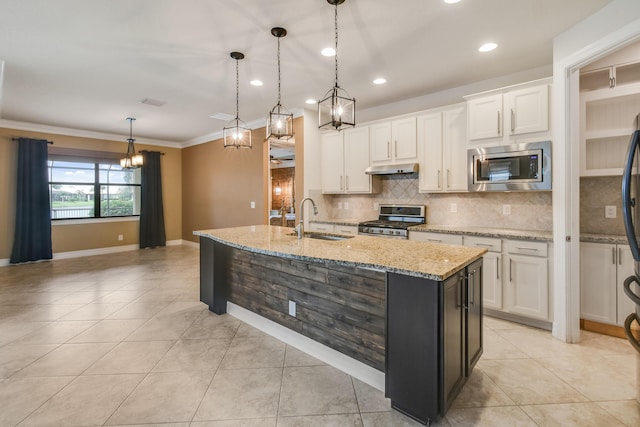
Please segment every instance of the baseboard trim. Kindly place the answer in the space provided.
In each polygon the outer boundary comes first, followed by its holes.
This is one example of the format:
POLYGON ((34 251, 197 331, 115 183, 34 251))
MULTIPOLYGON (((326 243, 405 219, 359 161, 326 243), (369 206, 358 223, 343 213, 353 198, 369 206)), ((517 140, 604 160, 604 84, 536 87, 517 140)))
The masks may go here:
MULTIPOLYGON (((53 256, 53 260, 75 258, 89 256, 109 254, 128 251, 139 250, 139 244, 132 244, 130 245, 125 245, 93 249, 73 251, 54 253, 53 256)), ((166 246, 177 246, 184 245, 199 248, 199 244, 182 239, 174 239, 166 242, 166 246)), ((0 259, 0 267, 10 266, 10 259, 0 259)))
POLYGON ((230 302, 227 302, 227 313, 260 330, 308 354, 362 381, 379 390, 384 392, 385 386, 385 378, 384 373, 322 344, 248 310, 230 302))
POLYGON ((484 314, 489 316, 522 324, 529 326, 538 328, 550 331, 552 330, 552 323, 547 321, 540 320, 514 314, 491 309, 484 307, 483 309, 484 314))

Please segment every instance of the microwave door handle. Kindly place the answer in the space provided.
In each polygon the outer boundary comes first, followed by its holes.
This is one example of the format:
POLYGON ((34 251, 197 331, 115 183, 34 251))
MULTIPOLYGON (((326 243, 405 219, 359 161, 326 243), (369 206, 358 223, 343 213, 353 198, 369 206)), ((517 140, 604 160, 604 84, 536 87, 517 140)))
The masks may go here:
POLYGON ((640 325, 640 320, 634 311, 626 317, 624 324, 624 329, 628 340, 635 349, 640 353, 640 344, 633 334, 631 330, 631 324, 635 321, 640 325))
POLYGON ((633 176, 633 167, 636 154, 637 155, 640 136, 640 130, 635 130, 632 136, 627 154, 623 173, 622 186, 622 207, 624 224, 627 237, 633 257, 636 261, 640 261, 640 248, 636 236, 635 225, 633 221, 633 209, 636 205, 636 199, 631 194, 631 187, 633 176))

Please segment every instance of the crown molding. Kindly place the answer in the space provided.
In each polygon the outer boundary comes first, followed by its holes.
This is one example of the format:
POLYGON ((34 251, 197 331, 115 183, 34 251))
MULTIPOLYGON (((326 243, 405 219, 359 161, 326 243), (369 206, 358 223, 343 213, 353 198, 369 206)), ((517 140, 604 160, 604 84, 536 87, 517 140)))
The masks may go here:
MULTIPOLYGON (((68 128, 32 123, 0 119, 0 127, 10 129, 45 133, 77 137, 95 139, 118 141, 122 141, 127 139, 128 135, 120 135, 93 131, 68 128)), ((181 144, 177 142, 173 142, 153 139, 139 138, 135 138, 136 144, 158 146, 174 148, 181 148, 181 144)))

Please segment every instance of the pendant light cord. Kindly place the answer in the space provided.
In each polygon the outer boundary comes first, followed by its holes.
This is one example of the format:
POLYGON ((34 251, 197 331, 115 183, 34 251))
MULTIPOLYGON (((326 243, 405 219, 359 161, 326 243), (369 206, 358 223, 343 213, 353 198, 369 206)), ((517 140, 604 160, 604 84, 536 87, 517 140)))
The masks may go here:
POLYGON ((281 75, 280 54, 280 37, 277 37, 277 53, 278 73, 278 94, 277 105, 280 106, 281 104, 281 75))
POLYGON ((236 59, 236 128, 237 126, 237 120, 239 120, 239 61, 240 60, 236 59))
POLYGON ((335 21, 335 87, 339 87, 338 80, 338 5, 336 2, 335 7, 334 17, 335 21))

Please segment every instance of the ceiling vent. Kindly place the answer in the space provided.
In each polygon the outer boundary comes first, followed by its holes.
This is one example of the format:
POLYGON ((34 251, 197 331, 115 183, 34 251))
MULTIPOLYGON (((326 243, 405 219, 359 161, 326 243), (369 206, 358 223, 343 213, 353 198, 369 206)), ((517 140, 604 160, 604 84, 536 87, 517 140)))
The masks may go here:
POLYGON ((150 98, 145 98, 141 100, 140 103, 157 107, 160 107, 166 104, 166 102, 150 98))

